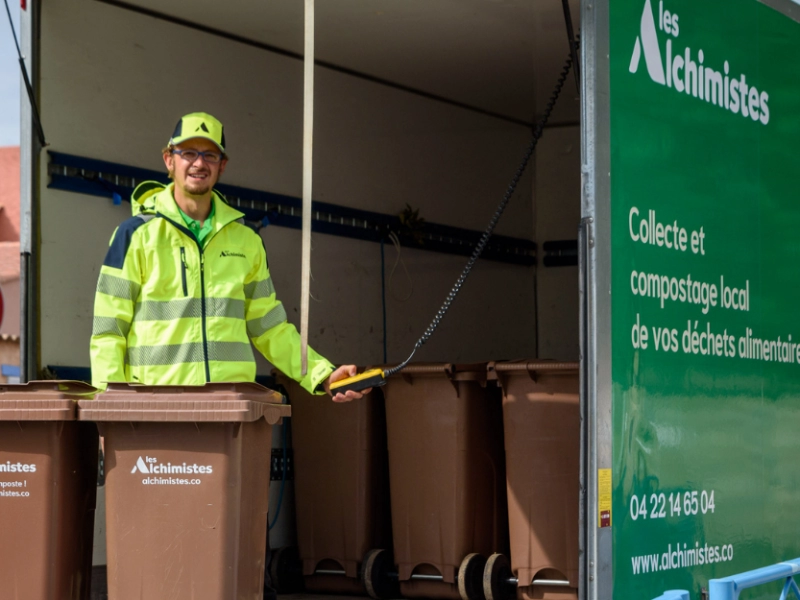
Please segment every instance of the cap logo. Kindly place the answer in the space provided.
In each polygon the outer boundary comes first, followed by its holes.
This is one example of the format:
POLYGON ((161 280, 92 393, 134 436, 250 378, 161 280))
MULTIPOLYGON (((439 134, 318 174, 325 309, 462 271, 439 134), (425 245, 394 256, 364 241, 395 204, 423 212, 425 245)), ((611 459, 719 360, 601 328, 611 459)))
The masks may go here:
POLYGON ((210 133, 205 123, 201 123, 200 127, 197 128, 196 131, 202 130, 206 132, 206 133, 210 133))

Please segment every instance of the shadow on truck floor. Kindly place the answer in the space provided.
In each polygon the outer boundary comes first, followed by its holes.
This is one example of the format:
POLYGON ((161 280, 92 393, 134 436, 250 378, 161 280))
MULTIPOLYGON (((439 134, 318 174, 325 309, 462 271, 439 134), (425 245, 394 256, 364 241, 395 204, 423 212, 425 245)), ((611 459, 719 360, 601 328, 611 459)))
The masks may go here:
MULTIPOLYGON (((107 585, 107 575, 105 566, 95 566, 92 570, 92 580, 90 600, 108 600, 107 585)), ((300 593, 296 594, 279 595, 280 600, 309 600, 326 599, 330 600, 333 597, 329 595, 300 593)), ((369 600, 367 597, 335 596, 339 600, 369 600)))

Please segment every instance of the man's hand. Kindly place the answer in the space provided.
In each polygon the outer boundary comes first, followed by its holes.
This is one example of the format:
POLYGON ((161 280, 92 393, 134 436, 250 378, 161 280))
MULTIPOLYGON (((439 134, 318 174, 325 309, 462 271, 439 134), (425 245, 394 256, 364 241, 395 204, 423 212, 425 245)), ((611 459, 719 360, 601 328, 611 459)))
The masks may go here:
MULTIPOLYGON (((330 386, 334 382, 357 375, 357 367, 354 365, 343 365, 336 369, 323 384, 327 393, 331 394, 330 386)), ((348 402, 352 400, 362 398, 362 396, 369 393, 372 388, 359 391, 350 390, 345 393, 338 392, 332 399, 335 402, 348 402)))

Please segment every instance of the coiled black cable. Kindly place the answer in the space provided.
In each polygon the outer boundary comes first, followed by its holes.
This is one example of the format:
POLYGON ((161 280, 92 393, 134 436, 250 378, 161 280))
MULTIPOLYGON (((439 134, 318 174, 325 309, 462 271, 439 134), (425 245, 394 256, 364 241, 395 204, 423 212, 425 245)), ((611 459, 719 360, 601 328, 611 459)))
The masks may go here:
MULTIPOLYGON (((531 141, 524 152, 523 159, 514 175, 502 200, 496 210, 459 277, 437 313, 423 334, 416 343, 411 353, 406 360, 394 367, 384 371, 384 376, 388 377, 398 372, 407 366, 418 349, 428 341, 433 334, 454 300, 484 249, 518 184, 524 172, 547 123, 557 100, 565 83, 572 65, 572 53, 570 53, 563 68, 541 118, 535 127, 531 141)), ((579 36, 577 36, 576 47, 579 42, 579 36)))

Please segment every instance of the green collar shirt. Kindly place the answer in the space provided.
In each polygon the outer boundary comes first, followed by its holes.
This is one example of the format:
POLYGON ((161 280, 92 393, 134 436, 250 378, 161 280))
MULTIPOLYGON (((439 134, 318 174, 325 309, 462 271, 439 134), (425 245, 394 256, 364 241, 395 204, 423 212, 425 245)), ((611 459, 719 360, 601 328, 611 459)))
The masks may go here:
POLYGON ((193 234, 203 249, 209 235, 213 230, 213 221, 215 213, 215 203, 212 198, 210 213, 201 226, 200 222, 190 217, 181 210, 180 207, 177 207, 179 212, 187 227, 193 234))

